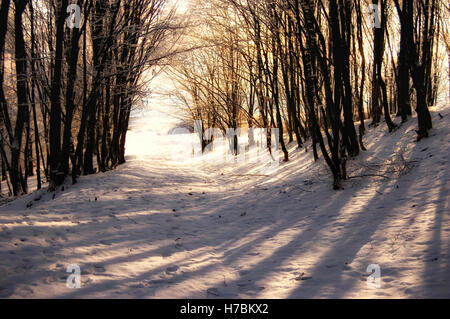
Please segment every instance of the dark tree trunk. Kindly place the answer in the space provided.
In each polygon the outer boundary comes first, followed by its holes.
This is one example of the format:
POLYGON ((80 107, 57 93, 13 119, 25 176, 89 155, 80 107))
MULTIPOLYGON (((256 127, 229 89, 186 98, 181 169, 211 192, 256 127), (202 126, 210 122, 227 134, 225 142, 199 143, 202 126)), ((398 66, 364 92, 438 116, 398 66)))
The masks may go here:
POLYGON ((74 97, 74 89, 77 76, 77 70, 79 51, 80 28, 73 28, 71 32, 71 46, 67 53, 66 58, 69 69, 67 78, 67 82, 65 95, 66 111, 65 124, 64 122, 63 140, 61 154, 61 172, 66 176, 69 174, 69 161, 73 148, 72 125, 75 110, 74 97))
POLYGON ((61 101, 62 73, 63 52, 64 32, 64 28, 66 17, 66 11, 68 4, 68 0, 60 0, 58 8, 58 13, 56 21, 55 56, 53 68, 53 74, 51 88, 50 130, 50 148, 49 161, 51 190, 62 184, 64 180, 64 174, 61 170, 61 122, 62 118, 61 101))
MULTIPOLYGON (((397 95, 398 111, 401 117, 403 123, 407 121, 408 117, 412 115, 410 96, 410 83, 408 61, 408 42, 412 40, 410 36, 411 30, 406 29, 406 26, 402 26, 401 29, 400 50, 398 60, 398 68, 397 91, 397 95)), ((403 1, 403 10, 404 12, 408 1, 403 1)))
POLYGON ((396 7, 400 16, 401 28, 405 28, 405 34, 408 31, 410 35, 407 48, 408 64, 416 93, 417 99, 417 105, 416 110, 418 117, 418 141, 429 136, 428 132, 432 127, 431 115, 428 108, 427 101, 427 89, 426 68, 432 55, 433 48, 432 44, 432 40, 434 36, 434 14, 436 9, 435 4, 435 0, 427 1, 423 8, 419 17, 422 21, 423 25, 421 32, 415 36, 411 30, 414 30, 414 7, 412 1, 406 1, 402 10, 397 0, 395 0, 396 7), (421 46, 420 56, 418 50, 421 46))
POLYGON ((15 29, 15 49, 16 67, 17 81, 16 83, 18 108, 16 122, 14 133, 14 139, 11 148, 11 169, 10 178, 13 190, 13 195, 17 196, 22 192, 27 192, 24 188, 23 179, 20 166, 20 158, 24 129, 29 112, 27 93, 27 58, 25 50, 25 44, 23 32, 23 27, 22 16, 27 4, 27 0, 15 0, 15 7, 14 23, 15 29))
MULTIPOLYGON (((339 189, 342 178, 340 167, 341 168, 339 154, 336 154, 336 149, 338 150, 339 145, 331 147, 332 156, 334 156, 334 160, 331 159, 326 148, 317 118, 315 108, 315 96, 318 92, 317 85, 317 78, 312 67, 312 49, 315 45, 312 36, 315 30, 312 4, 305 0, 300 0, 305 19, 305 31, 306 43, 302 54, 306 81, 306 92, 308 111, 314 135, 320 146, 323 155, 333 175, 333 185, 334 189, 339 189)), ((295 0, 297 10, 296 14, 298 26, 301 26, 298 9, 299 0, 295 0)), ((335 139, 334 144, 339 144, 339 141, 335 139)), ((329 141, 331 142, 331 137, 329 137, 329 141)))

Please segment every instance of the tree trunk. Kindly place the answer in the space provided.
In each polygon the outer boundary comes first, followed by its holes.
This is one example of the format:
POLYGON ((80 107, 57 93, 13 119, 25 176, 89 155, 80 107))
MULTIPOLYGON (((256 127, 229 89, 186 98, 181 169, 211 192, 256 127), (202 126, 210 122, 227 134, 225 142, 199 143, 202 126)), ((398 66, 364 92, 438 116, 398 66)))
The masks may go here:
POLYGON ((22 16, 27 4, 27 0, 15 0, 15 7, 14 23, 15 29, 15 48, 16 68, 17 80, 16 84, 18 109, 14 133, 14 139, 11 148, 11 170, 10 177, 14 196, 18 196, 22 192, 27 192, 23 187, 23 177, 21 173, 20 162, 20 157, 25 123, 29 112, 27 93, 27 58, 25 50, 25 44, 23 32, 23 27, 22 16))
POLYGON ((61 171, 61 121, 62 117, 61 102, 62 72, 63 53, 64 31, 66 12, 68 4, 68 0, 60 0, 58 8, 58 14, 56 22, 55 54, 51 91, 50 127, 50 152, 49 156, 50 176, 50 188, 53 189, 62 184, 64 180, 64 175, 61 171))

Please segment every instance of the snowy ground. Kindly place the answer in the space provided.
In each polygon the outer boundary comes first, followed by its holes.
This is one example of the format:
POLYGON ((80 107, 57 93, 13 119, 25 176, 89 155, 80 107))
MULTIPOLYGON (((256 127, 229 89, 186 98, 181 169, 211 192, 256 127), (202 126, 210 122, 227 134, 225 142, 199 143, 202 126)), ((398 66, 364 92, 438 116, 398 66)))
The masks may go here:
POLYGON ((156 109, 143 119, 134 122, 128 143, 128 163, 115 171, 84 178, 75 186, 68 185, 52 199, 52 193, 38 192, 0 207, 0 298, 330 298, 377 298, 450 297, 450 206, 449 200, 450 108, 442 107, 433 111, 434 128, 431 138, 414 144, 416 120, 412 119, 393 134, 388 134, 385 125, 367 132, 366 141, 369 151, 349 163, 349 175, 354 177, 344 184, 345 190, 333 192, 328 171, 322 162, 314 164, 310 147, 308 154, 292 145, 291 161, 281 165, 277 175, 261 176, 256 164, 222 164, 212 155, 205 160, 187 158, 183 161, 171 161, 171 145, 175 138, 166 134, 177 122, 156 109), (69 289, 66 285, 68 264, 80 264, 82 289, 69 289), (367 266, 377 263, 381 269, 381 285, 380 289, 367 287, 367 266), (356 177, 370 174, 388 177, 356 177), (438 111, 446 117, 441 120, 438 111))

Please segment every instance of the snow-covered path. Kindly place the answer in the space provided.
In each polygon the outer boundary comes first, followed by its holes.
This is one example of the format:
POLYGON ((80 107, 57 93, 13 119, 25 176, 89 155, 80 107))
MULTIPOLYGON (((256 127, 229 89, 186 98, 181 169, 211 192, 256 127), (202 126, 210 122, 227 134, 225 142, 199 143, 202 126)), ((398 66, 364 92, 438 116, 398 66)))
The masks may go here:
POLYGON ((433 113, 436 128, 432 132, 435 136, 420 143, 412 143, 416 121, 412 120, 390 136, 384 126, 370 131, 366 138, 369 151, 349 163, 350 176, 368 174, 386 175, 390 178, 354 178, 345 183, 345 191, 331 191, 328 172, 322 163, 313 163, 311 153, 292 149, 292 161, 281 166, 277 174, 269 177, 256 175, 252 164, 226 165, 192 159, 181 162, 170 162, 168 140, 175 138, 165 134, 169 120, 162 128, 146 130, 143 122, 133 128, 129 138, 129 161, 118 170, 81 179, 77 185, 68 185, 52 199, 52 194, 41 192, 32 194, 0 208, 0 297, 57 298, 304 298, 450 297, 450 211, 448 166, 450 151, 450 114, 448 108, 440 111, 446 115, 443 120, 433 113), (66 266, 77 263, 81 268, 82 289, 66 288, 66 266), (381 269, 381 289, 367 287, 367 266, 377 263, 381 269))

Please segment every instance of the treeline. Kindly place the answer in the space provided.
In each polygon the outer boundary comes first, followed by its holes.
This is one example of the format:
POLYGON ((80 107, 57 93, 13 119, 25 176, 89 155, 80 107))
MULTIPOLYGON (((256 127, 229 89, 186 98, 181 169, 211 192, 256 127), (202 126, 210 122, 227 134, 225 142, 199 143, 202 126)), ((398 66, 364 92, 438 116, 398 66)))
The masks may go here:
POLYGON ((163 48, 163 42, 173 30, 172 21, 174 11, 167 9, 167 0, 78 0, 70 4, 68 0, 1 0, 0 20, 0 143, 2 180, 7 182, 10 194, 15 196, 28 192, 28 178, 36 175, 37 187, 41 189, 44 177, 52 190, 62 184, 69 175, 75 184, 78 176, 112 169, 125 161, 125 142, 132 107, 142 95, 145 82, 145 71, 156 64, 168 54, 163 48))
MULTIPOLYGON (((201 48, 180 58, 172 71, 179 90, 176 95, 183 102, 194 120, 202 120, 205 128, 213 127, 222 129, 225 134, 226 128, 248 127, 279 128, 282 133, 279 142, 286 162, 290 159, 286 143, 295 141, 301 149, 306 139, 312 139, 313 156, 317 160, 322 156, 333 174, 334 188, 339 189, 342 180, 347 179, 346 160, 365 150, 364 139, 366 120, 371 119, 370 125, 379 125, 383 119, 390 133, 409 118, 415 109, 418 120, 418 140, 427 137, 432 125, 429 107, 436 104, 442 60, 439 42, 442 34, 441 25, 449 13, 445 1, 435 0, 414 1, 360 0, 278 0, 268 1, 246 0, 214 0, 200 6, 204 22, 193 28, 197 40, 204 44, 201 48)), ((251 144, 254 137, 248 136, 251 144)))

